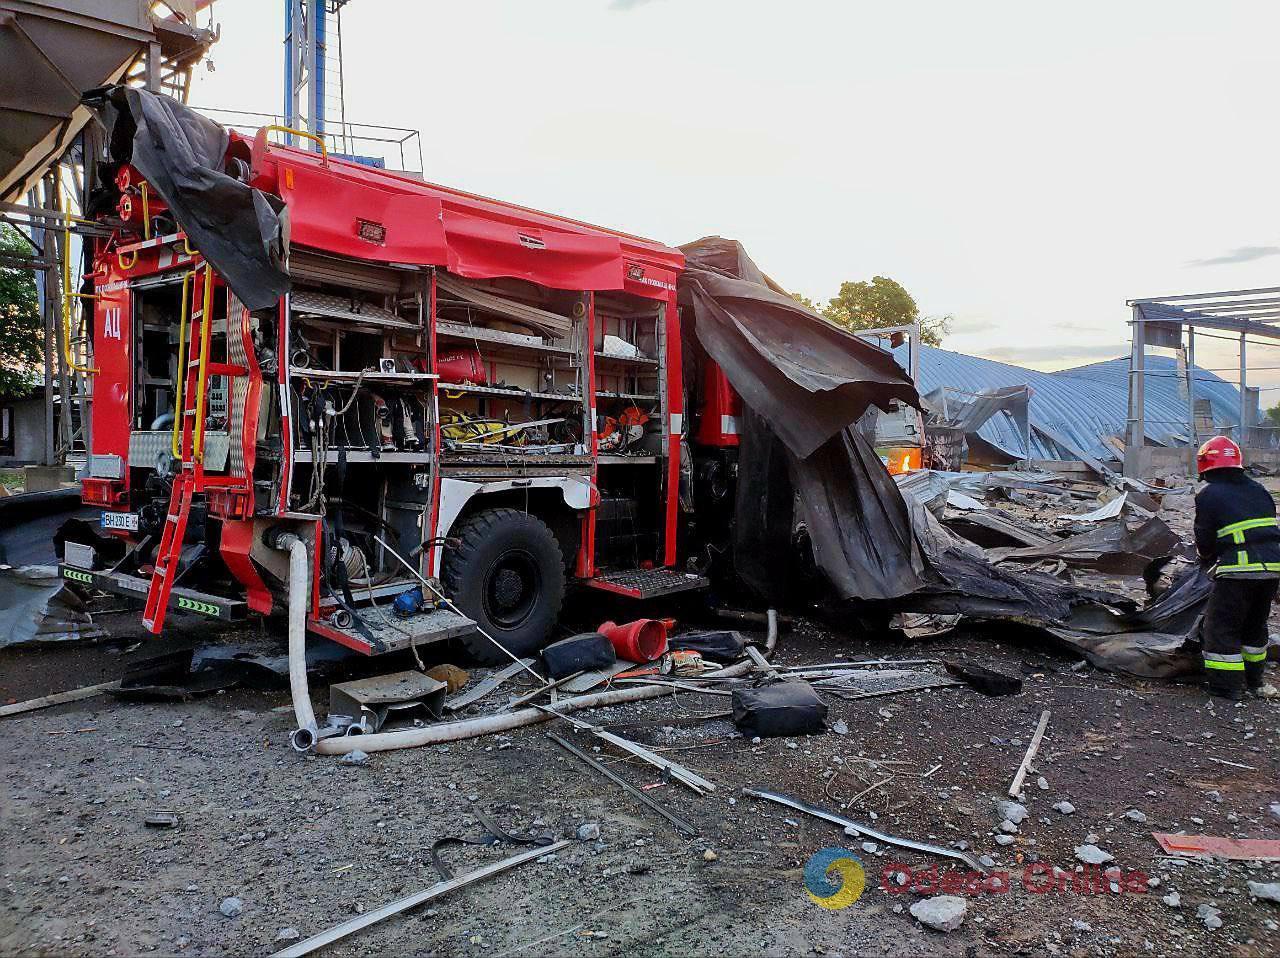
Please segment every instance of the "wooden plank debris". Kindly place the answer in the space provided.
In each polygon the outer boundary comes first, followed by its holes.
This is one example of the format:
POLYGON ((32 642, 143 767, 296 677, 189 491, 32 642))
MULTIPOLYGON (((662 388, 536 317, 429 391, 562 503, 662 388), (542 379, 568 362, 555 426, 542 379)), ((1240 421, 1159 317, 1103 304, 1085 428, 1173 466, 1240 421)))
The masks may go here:
POLYGON ((1009 797, 1014 798, 1020 793, 1025 778, 1031 767, 1031 763, 1038 751, 1050 719, 1050 710, 1044 710, 1041 715, 1039 722, 1026 753, 1023 758, 1018 770, 1008 791, 1009 797))
POLYGON ((29 700, 0 707, 0 717, 7 717, 61 704, 87 699, 119 687, 119 680, 113 681, 52 694, 29 700))

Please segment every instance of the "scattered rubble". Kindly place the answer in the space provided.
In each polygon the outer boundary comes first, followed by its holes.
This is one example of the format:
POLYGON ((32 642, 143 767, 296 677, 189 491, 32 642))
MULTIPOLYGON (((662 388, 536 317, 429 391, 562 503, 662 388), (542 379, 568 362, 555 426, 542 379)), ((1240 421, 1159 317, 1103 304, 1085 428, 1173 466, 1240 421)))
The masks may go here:
POLYGON ((1248 888, 1250 896, 1256 899, 1278 903, 1280 903, 1280 882, 1271 882, 1263 883, 1250 880, 1248 883, 1248 888))
POLYGON ((965 899, 951 895, 941 895, 916 901, 910 907, 910 913, 922 924, 932 929, 943 932, 955 931, 963 925, 968 907, 965 899))
POLYGON ((1076 858, 1086 864, 1099 865, 1113 861, 1115 857, 1093 844, 1085 844, 1074 848, 1076 858))
POLYGON ((244 910, 242 901, 236 897, 229 897, 223 899, 219 904, 218 909, 221 914, 228 918, 234 918, 240 915, 244 910))

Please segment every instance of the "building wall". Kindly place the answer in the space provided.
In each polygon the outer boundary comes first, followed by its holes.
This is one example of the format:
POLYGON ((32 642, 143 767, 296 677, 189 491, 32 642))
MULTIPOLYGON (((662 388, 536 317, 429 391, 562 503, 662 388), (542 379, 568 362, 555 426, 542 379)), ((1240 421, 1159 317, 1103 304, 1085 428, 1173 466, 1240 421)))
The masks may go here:
POLYGON ((0 465, 5 467, 39 463, 43 460, 45 445, 45 411, 43 398, 36 399, 12 400, 0 399, 0 424, 0 465), (10 430, 8 435, 1 434, 6 427, 10 430))

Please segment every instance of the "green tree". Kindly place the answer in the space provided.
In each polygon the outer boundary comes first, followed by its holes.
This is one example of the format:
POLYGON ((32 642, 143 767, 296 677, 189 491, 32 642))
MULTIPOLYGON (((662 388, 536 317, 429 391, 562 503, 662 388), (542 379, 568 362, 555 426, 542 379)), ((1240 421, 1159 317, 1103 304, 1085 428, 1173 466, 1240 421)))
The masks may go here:
POLYGON ((921 328, 921 340, 930 345, 941 346, 942 338, 949 331, 951 316, 922 316, 915 300, 900 283, 888 277, 876 276, 870 281, 847 281, 841 284, 838 294, 829 300, 828 305, 822 312, 828 320, 853 332, 869 329, 906 325, 919 322, 921 328))
POLYGON ((822 309, 808 297, 794 292, 789 295, 803 306, 822 315, 822 309))
POLYGON ((1280 403, 1266 410, 1266 416, 1267 424, 1271 426, 1280 426, 1280 403))
POLYGON ((40 318, 34 272, 17 264, 32 256, 32 247, 16 230, 6 224, 0 224, 0 395, 25 391, 40 379, 39 369, 42 362, 43 324, 40 318))

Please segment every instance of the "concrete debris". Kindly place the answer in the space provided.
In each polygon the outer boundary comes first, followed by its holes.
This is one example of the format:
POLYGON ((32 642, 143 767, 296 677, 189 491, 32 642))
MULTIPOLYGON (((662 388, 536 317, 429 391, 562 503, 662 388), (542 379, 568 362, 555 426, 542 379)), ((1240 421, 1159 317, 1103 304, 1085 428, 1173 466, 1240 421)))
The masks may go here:
POLYGON ((1010 820, 1006 819, 998 826, 1001 831, 1008 834, 1015 834, 1018 832, 1019 826, 1010 820))
POLYGON ((1250 880, 1248 883, 1249 894, 1254 898, 1271 902, 1280 903, 1280 882, 1275 882, 1263 883, 1250 880))
POLYGON ((967 911, 967 903, 962 897, 949 895, 942 895, 920 900, 910 905, 910 912, 922 925, 941 932, 954 931, 963 925, 967 911))
POLYGON ((1042 791, 1046 791, 1049 789, 1049 785, 1046 779, 1042 776, 1037 778, 1037 785, 1038 789, 1042 791))
POLYGON ((1131 809, 1125 813, 1124 818, 1141 824, 1147 822, 1147 816, 1141 811, 1135 809, 1131 809))
POLYGON ((1114 861, 1114 856, 1092 844, 1085 844, 1074 848, 1076 858, 1086 864, 1099 865, 1114 861))
POLYGON ((1019 825, 1029 817, 1029 810, 1020 803, 1007 800, 998 800, 996 803, 997 811, 1002 818, 1015 825, 1019 825))
POLYGON ((994 841, 998 844, 1004 846, 1012 845, 1016 839, 1012 835, 1000 833, 994 836, 994 841))
POLYGON ((1052 805, 1053 809, 1064 815, 1074 814, 1076 810, 1074 804, 1064 800, 1052 805))
POLYGON ((1197 909, 1196 916, 1202 920, 1206 928, 1213 930, 1222 927, 1221 910, 1208 904, 1201 904, 1197 909))
POLYGON ((370 760, 369 754, 359 749, 355 749, 341 756, 338 763, 345 766, 360 767, 367 765, 370 760))
POLYGON ((703 853, 703 860, 707 862, 713 862, 719 859, 717 853, 710 849, 706 849, 703 853))
POLYGON ((218 907, 219 912, 224 916, 228 918, 234 918, 240 915, 243 911, 243 903, 239 898, 235 897, 223 898, 218 907))
POLYGON ((1167 906, 1171 908, 1179 908, 1181 905, 1181 899, 1179 893, 1174 891, 1162 897, 1162 902, 1167 906))
POLYGON ((577 828, 577 836, 580 841, 591 841, 598 840, 601 835, 601 830, 599 824, 595 823, 585 823, 577 828))
POLYGON ((282 927, 277 933, 275 937, 275 943, 282 944, 300 940, 301 936, 299 931, 290 925, 289 927, 282 927))

